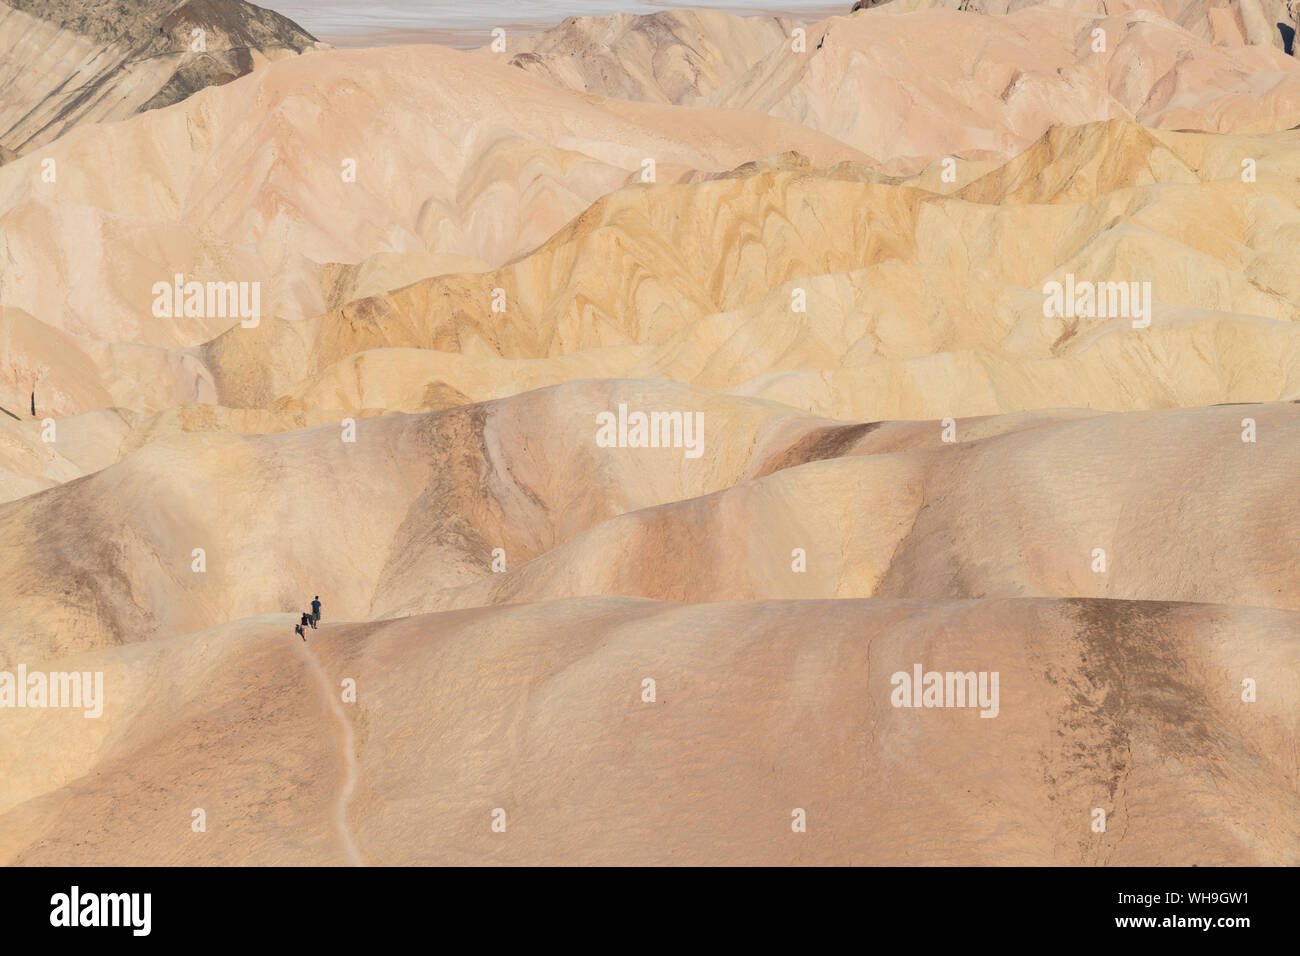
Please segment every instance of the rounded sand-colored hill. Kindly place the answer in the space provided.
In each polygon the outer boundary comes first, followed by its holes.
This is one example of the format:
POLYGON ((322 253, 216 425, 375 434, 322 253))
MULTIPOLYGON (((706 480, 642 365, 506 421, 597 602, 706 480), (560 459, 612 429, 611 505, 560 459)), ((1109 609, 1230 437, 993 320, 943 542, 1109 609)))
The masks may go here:
POLYGON ((388 618, 435 610, 611 593, 693 602, 763 598, 888 597, 927 599, 1028 596, 1198 601, 1300 610, 1300 525, 1271 506, 1295 485, 1300 405, 1288 403, 1111 415, 1050 414, 956 423, 946 443, 942 422, 849 426, 680 384, 602 381, 573 384, 419 417, 392 415, 265 435, 196 431, 147 443, 99 473, 0 507, 0 594, 6 605, 0 665, 189 632, 231 620, 295 607, 301 580, 331 595, 333 614, 351 619, 388 618), (620 407, 688 414, 701 430, 666 434, 664 447, 607 447, 598 438, 599 415, 620 407), (1242 441, 1249 417, 1256 441, 1242 441))
POLYGON ((70 712, 17 711, 0 749, 7 787, 0 808, 0 860, 8 864, 745 864, 1296 865, 1300 836, 1296 613, 1256 608, 1109 600, 779 601, 679 605, 625 598, 586 598, 356 624, 327 621, 304 646, 290 631, 288 615, 250 619, 191 635, 81 655, 68 663, 103 671, 111 702, 97 722, 70 712), (981 718, 979 708, 894 708, 892 674, 923 670, 998 674, 997 717, 981 718), (1259 701, 1243 704, 1239 689, 1246 676, 1259 680, 1259 701), (356 703, 337 704, 342 679, 356 681, 356 703), (196 806, 206 813, 206 833, 189 829, 196 806), (795 810, 803 810, 806 832, 793 832, 795 810), (1093 832, 1097 809, 1106 812, 1105 832, 1093 832), (646 679, 654 680, 654 703, 643 700, 646 679))

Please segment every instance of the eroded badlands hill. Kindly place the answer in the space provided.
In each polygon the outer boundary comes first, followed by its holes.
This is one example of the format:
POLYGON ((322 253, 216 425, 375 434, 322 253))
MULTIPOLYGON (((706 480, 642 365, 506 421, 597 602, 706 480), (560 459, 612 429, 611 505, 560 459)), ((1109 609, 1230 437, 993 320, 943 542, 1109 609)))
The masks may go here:
POLYGON ((152 4, 123 21, 96 3, 75 23, 49 19, 48 3, 0 6, 0 87, 39 103, 22 135, 41 147, 0 167, 0 837, 0 864, 714 863, 1295 865, 1300 859, 1300 515, 1294 506, 1300 458, 1300 69, 1261 19, 1283 14, 1270 2, 897 2, 807 25, 800 50, 792 22, 700 12, 576 19, 496 53, 425 46, 287 56, 233 79, 203 72, 223 55, 117 68, 123 49, 172 41, 192 18, 239 10, 250 38, 275 46, 275 24, 236 6, 168 6, 176 30, 155 35, 152 4), (94 708, 8 706, 16 673, 102 675, 94 708), (918 667, 996 694, 910 708, 894 686, 918 667), (185 293, 179 308, 157 306, 188 281, 260 296, 252 321, 185 293), (314 593, 324 600, 324 623, 300 641, 291 628, 314 593), (71 74, 88 94, 75 108, 49 92, 71 74))
POLYGON ((0 5, 0 119, 0 162, 39 148, 78 125, 124 119, 136 113, 171 105, 210 85, 226 83, 272 61, 325 46, 283 16, 240 0, 152 0, 123 3, 106 0, 8 0, 0 5))
POLYGON ((7 786, 0 810, 0 860, 10 864, 703 864, 1296 865, 1299 836, 1297 705, 1296 613, 1200 604, 1087 600, 877 601, 777 601, 682 605, 623 598, 588 598, 356 624, 332 624, 297 643, 286 614, 69 659, 105 673, 113 702, 97 722, 69 712, 16 711, 0 748, 7 786), (942 671, 999 672, 998 716, 983 720, 979 708, 923 709, 891 707, 892 675, 918 665, 942 671), (335 705, 343 677, 357 681, 356 704, 335 705), (1241 679, 1261 681, 1257 703, 1240 701, 1241 679), (190 830, 195 807, 206 812, 206 833, 190 830), (795 810, 805 811, 806 833, 791 832, 795 810), (1098 808, 1108 815, 1105 833, 1091 829, 1098 808), (655 682, 655 702, 642 701, 647 677, 655 682))

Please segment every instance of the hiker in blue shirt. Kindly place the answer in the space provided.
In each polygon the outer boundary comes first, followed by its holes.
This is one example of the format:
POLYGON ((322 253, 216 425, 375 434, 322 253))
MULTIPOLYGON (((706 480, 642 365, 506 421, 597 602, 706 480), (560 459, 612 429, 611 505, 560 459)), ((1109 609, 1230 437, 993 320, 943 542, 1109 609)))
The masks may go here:
POLYGON ((319 622, 320 616, 321 602, 317 594, 311 603, 312 613, 312 627, 316 627, 316 622, 319 622))

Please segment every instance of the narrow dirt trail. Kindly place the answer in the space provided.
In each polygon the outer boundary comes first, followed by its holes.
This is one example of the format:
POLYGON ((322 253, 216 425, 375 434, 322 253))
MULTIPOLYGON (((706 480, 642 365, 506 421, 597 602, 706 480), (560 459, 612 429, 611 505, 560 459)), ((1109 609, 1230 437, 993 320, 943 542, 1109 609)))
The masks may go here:
POLYGON ((304 642, 295 635, 293 639, 297 653, 302 657, 316 678, 323 697, 336 718, 339 729, 337 737, 339 749, 344 761, 344 781, 334 805, 334 823, 338 838, 350 865, 365 866, 347 821, 347 808, 356 785, 358 775, 353 730, 337 692, 330 682, 329 678, 309 642, 304 642))

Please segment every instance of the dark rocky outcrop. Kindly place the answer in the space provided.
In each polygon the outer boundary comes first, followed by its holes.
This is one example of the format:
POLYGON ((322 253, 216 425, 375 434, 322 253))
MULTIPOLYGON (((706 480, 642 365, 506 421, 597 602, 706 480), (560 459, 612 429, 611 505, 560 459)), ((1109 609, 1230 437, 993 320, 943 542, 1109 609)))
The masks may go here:
POLYGON ((324 46, 284 16, 240 0, 33 0, 0 1, 0 111, 0 163, 37 147, 82 123, 122 119, 137 112, 171 105, 208 86, 225 83, 250 72, 261 63, 324 46))

